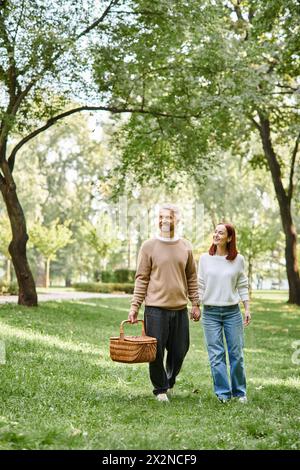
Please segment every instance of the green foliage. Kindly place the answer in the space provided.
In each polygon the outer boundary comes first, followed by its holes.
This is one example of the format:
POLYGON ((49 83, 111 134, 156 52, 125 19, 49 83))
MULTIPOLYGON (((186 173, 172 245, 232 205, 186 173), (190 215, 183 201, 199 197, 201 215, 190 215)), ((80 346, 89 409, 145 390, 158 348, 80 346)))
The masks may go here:
MULTIPOLYGON (((299 308, 286 304, 287 293, 265 292, 253 300, 253 322, 245 331, 245 361, 249 402, 246 407, 234 401, 224 407, 214 397, 210 369, 201 324, 190 323, 191 342, 190 347, 174 390, 174 395, 169 404, 158 403, 153 396, 147 364, 126 365, 112 362, 109 356, 109 336, 118 336, 120 322, 126 318, 129 307, 129 299, 91 299, 84 301, 42 303, 34 310, 14 305, 2 305, 1 310, 1 338, 6 344, 6 364, 1 366, 0 445, 2 450, 99 449, 125 450, 138 449, 159 450, 163 449, 290 450, 299 450, 299 366, 292 362, 293 342, 299 339, 299 308)), ((140 334, 141 326, 126 325, 126 334, 140 334)))
MULTIPOLYGON (((270 120, 275 149, 284 177, 288 176, 292 147, 299 132, 299 36, 299 6, 295 0, 263 2, 253 0, 241 2, 199 2, 190 1, 188 9, 185 1, 176 2, 176 6, 170 7, 169 2, 134 2, 133 6, 136 16, 125 26, 121 24, 112 33, 113 50, 108 47, 94 48, 95 62, 95 78, 100 90, 105 76, 114 104, 125 104, 136 109, 139 105, 146 114, 134 114, 117 128, 118 140, 114 138, 113 142, 120 154, 120 162, 109 175, 117 191, 126 190, 127 177, 130 182, 173 185, 175 174, 187 172, 193 178, 198 171, 202 185, 215 162, 218 150, 232 148, 234 152, 250 139, 252 133, 257 131, 254 120, 259 121, 258 114, 267 116, 270 120), (142 3, 149 12, 155 7, 157 14, 138 14, 142 3), (288 164, 282 159, 283 147, 288 155, 288 164), (153 115, 151 110, 169 116, 153 115)), ((249 161, 254 168, 268 167, 261 148, 249 161)))
MULTIPOLYGON (((102 15, 102 5, 97 5, 91 0, 84 1, 68 0, 67 3, 24 0, 25 1, 5 2, 0 11, 0 77, 3 93, 1 102, 0 111, 11 131, 24 133, 34 130, 41 121, 45 121, 69 106, 71 99, 84 94, 87 90, 94 91, 89 79, 87 79, 89 61, 88 43, 79 39, 80 35, 102 15), (6 106, 16 90, 19 96, 23 93, 17 115, 13 116, 10 109, 6 106)), ((102 36, 101 23, 97 34, 102 36)))

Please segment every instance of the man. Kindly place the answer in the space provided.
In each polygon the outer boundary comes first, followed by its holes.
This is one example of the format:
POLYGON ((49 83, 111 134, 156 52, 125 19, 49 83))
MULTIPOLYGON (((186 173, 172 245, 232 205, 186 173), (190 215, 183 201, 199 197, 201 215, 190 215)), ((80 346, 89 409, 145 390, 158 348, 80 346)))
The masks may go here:
POLYGON ((190 243, 176 234, 176 229, 179 219, 179 211, 176 205, 170 204, 165 204, 160 207, 159 216, 159 223, 160 235, 146 241, 142 244, 138 258, 134 292, 128 319, 133 323, 137 322, 139 306, 145 301, 145 324, 146 334, 157 339, 157 353, 156 360, 149 364, 150 378, 154 388, 153 393, 159 401, 168 401, 167 391, 173 387, 189 347, 189 328, 187 310, 188 297, 192 303, 191 319, 199 321, 201 314, 197 283, 196 267, 192 252, 192 247, 190 243), (165 349, 167 349, 166 369, 164 365, 164 357, 165 349))

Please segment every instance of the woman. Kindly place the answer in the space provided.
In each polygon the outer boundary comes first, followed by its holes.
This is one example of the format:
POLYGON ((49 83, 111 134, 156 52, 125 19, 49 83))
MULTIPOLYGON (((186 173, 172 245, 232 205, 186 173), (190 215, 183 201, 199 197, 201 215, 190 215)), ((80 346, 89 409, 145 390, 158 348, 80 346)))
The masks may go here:
POLYGON ((231 224, 221 223, 216 226, 213 238, 213 243, 208 252, 201 256, 199 262, 198 277, 200 298, 203 305, 203 326, 216 396, 221 402, 225 403, 233 397, 238 398, 241 403, 247 403, 246 388, 246 380, 244 367, 243 348, 244 340, 242 315, 238 304, 242 299, 245 309, 245 326, 249 325, 251 319, 249 303, 248 280, 244 271, 244 257, 237 253, 235 229, 231 224), (230 382, 228 378, 223 332, 226 340, 230 365, 230 382))

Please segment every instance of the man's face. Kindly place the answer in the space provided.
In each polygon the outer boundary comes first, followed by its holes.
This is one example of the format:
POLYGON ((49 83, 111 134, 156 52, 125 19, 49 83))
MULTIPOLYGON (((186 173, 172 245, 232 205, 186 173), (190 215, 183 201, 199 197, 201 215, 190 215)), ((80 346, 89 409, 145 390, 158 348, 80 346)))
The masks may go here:
POLYGON ((176 221, 174 211, 170 209, 161 209, 159 213, 159 228, 162 232, 167 233, 173 232, 175 227, 176 221))

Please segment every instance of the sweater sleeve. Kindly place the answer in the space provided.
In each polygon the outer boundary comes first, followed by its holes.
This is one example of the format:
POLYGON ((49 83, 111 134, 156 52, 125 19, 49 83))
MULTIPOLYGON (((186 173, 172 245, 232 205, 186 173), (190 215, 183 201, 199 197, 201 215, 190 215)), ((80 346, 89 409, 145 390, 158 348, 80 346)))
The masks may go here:
POLYGON ((204 293, 205 289, 205 285, 204 281, 202 264, 203 262, 200 256, 198 267, 198 287, 199 297, 201 301, 203 298, 204 293))
POLYGON ((186 274, 188 289, 188 297, 191 302, 192 302, 192 305, 196 305, 199 301, 199 298, 197 282, 197 277, 196 264, 193 256, 192 249, 190 249, 188 253, 188 259, 186 267, 186 274))
POLYGON ((245 257, 241 256, 241 262, 242 266, 237 280, 237 289, 239 294, 242 301, 249 300, 249 288, 248 279, 245 273, 245 263, 244 258, 245 257))
POLYGON ((145 298, 150 278, 151 268, 152 267, 151 263, 151 259, 149 255, 146 251, 143 244, 139 252, 137 263, 137 268, 135 278, 135 284, 133 296, 131 303, 131 309, 137 312, 145 298))

